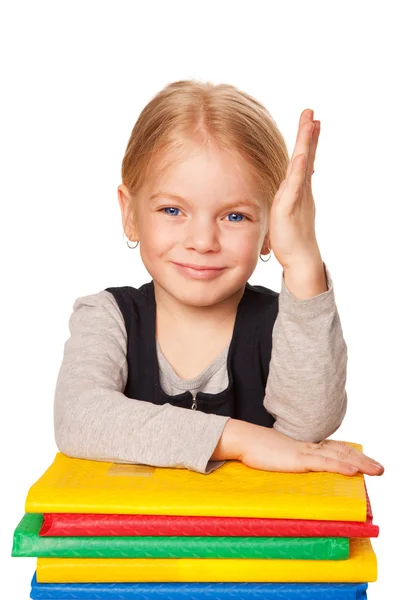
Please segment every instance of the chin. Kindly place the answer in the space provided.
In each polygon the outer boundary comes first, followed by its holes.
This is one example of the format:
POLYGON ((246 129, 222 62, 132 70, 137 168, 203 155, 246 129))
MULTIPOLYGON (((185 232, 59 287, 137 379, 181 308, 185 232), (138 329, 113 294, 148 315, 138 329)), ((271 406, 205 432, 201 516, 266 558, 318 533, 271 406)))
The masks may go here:
POLYGON ((208 281, 190 280, 186 284, 180 280, 174 278, 173 283, 170 279, 165 284, 161 281, 159 285, 172 296, 182 303, 188 306, 201 307, 212 306, 225 300, 243 288, 246 282, 240 282, 235 283, 224 281, 218 281, 212 280, 208 281))

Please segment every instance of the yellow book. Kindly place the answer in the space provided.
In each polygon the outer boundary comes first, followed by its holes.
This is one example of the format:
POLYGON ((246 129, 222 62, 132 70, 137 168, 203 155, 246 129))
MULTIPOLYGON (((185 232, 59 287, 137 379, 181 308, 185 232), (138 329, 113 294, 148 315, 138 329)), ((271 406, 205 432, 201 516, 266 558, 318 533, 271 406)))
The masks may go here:
POLYGON ((346 560, 248 559, 112 559, 38 558, 36 574, 38 583, 103 582, 255 582, 374 582, 377 578, 377 561, 370 540, 366 538, 353 538, 350 542, 350 557, 346 560))
MULTIPOLYGON (((71 458, 58 452, 53 463, 30 489, 26 498, 25 512, 44 513, 66 513, 135 514, 212 516, 359 521, 366 521, 366 499, 363 474, 359 473, 354 476, 323 472, 297 473, 268 472, 250 468, 237 461, 229 461, 212 473, 205 475, 184 469, 149 467, 142 465, 114 463, 71 458)), ((362 446, 349 444, 361 450, 362 446)))

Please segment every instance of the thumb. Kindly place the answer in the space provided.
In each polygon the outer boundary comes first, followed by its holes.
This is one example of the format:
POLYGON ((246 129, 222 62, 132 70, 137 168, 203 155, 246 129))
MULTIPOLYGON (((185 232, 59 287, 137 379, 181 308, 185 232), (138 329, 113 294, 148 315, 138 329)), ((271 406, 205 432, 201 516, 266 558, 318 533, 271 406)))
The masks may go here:
POLYGON ((281 183, 276 193, 274 198, 274 202, 279 200, 280 197, 285 187, 287 180, 288 179, 284 179, 281 183))

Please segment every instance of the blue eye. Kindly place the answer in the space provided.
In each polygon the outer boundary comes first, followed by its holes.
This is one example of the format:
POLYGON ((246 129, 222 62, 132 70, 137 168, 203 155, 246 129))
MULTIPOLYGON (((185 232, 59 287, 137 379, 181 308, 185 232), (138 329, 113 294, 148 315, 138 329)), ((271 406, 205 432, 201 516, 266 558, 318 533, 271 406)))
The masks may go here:
MULTIPOLYGON (((244 215, 240 213, 229 213, 228 217, 230 215, 236 215, 234 216, 238 217, 236 216, 246 218, 245 215, 244 215)), ((242 220, 238 221, 236 219, 233 221, 230 222, 242 222, 240 221, 242 220)))
MULTIPOLYGON (((232 212, 234 213, 229 213, 228 217, 229 215, 235 215, 235 217, 239 217, 239 220, 236 218, 232 221, 229 222, 242 222, 242 220, 247 219, 249 218, 244 214, 240 213, 232 212)), ((174 207, 167 207, 160 209, 163 211, 178 211, 181 210, 174 207)), ((177 213, 169 212, 164 212, 164 214, 168 214, 170 216, 177 216, 177 213)))
MULTIPOLYGON (((172 207, 167 207, 162 209, 163 211, 168 210, 179 211, 179 209, 172 207)), ((165 213, 168 214, 171 216, 176 216, 170 213, 165 213)))

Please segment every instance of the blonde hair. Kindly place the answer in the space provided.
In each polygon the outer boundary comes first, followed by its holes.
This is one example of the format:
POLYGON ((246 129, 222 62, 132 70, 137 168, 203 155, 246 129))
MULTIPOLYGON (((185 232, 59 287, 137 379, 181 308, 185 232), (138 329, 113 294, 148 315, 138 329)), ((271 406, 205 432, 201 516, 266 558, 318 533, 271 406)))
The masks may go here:
MULTIPOLYGON (((157 177, 173 164, 168 157, 172 150, 184 151, 185 142, 192 141, 202 145, 212 142, 220 149, 230 153, 244 162, 259 186, 261 193, 265 195, 265 201, 269 212, 274 197, 285 176, 290 161, 285 141, 273 118, 264 106, 248 94, 229 84, 215 84, 193 80, 184 80, 170 83, 154 96, 141 112, 131 133, 123 159, 121 173, 122 181, 126 186, 133 201, 145 182, 157 177), (162 168, 157 164, 157 175, 153 166, 162 156, 166 161, 162 168)), ((134 204, 129 209, 134 212, 134 204)))

